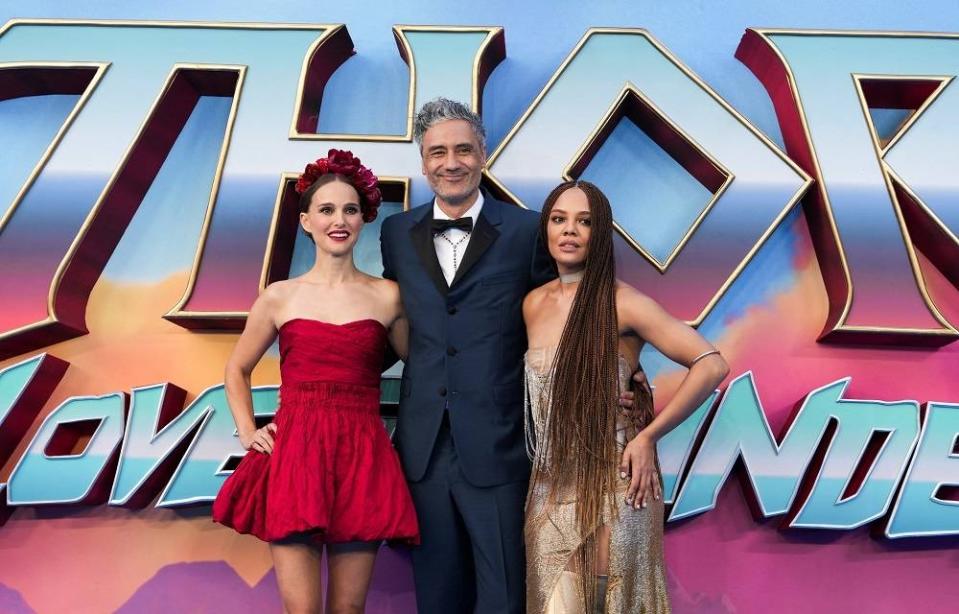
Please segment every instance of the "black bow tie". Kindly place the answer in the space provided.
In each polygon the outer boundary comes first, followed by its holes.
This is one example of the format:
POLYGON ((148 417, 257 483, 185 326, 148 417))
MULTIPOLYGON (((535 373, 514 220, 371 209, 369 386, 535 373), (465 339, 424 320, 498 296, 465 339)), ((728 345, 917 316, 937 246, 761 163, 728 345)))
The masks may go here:
POLYGON ((433 219, 431 227, 432 233, 434 235, 442 233, 451 228, 459 229, 465 232, 471 232, 473 227, 473 221, 472 217, 463 217, 458 219, 433 219))

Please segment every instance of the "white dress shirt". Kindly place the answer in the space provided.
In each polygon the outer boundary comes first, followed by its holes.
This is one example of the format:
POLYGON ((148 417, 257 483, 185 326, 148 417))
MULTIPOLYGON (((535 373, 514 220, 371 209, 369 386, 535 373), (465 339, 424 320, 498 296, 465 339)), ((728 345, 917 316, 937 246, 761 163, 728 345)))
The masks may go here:
MULTIPOLYGON (((469 233, 459 229, 451 228, 434 236, 433 241, 437 256, 447 284, 450 285, 455 276, 456 270, 462 263, 470 238, 469 233)), ((462 217, 472 217, 474 228, 484 202, 483 193, 479 192, 473 205, 466 211, 462 217)), ((434 198, 433 213, 433 219, 440 220, 452 219, 437 205, 434 198)))

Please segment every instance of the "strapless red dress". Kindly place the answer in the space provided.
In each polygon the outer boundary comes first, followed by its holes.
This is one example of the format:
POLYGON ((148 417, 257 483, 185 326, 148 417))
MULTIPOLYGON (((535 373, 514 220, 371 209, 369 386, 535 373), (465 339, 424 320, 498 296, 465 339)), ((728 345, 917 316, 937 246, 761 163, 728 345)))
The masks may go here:
POLYGON ((281 370, 281 403, 275 418, 277 429, 272 455, 249 450, 220 490, 212 509, 213 520, 266 541, 274 541, 305 532, 326 543, 388 540, 419 544, 419 532, 413 504, 397 456, 380 417, 380 373, 388 333, 379 321, 368 319, 337 325, 311 319, 294 319, 283 324, 279 331, 281 370))

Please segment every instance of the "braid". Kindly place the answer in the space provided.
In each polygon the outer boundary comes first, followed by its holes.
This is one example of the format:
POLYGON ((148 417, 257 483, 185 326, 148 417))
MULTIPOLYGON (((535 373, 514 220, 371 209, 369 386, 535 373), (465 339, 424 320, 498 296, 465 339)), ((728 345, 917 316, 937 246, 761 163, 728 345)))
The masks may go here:
POLYGON ((550 213, 556 201, 563 192, 574 187, 584 192, 590 205, 591 230, 583 277, 577 290, 554 360, 552 384, 549 396, 551 402, 550 417, 545 427, 545 441, 540 443, 544 465, 535 469, 532 480, 536 483, 549 477, 548 504, 555 505, 563 491, 574 493, 576 502, 576 520, 585 541, 577 556, 582 574, 584 606, 590 611, 596 595, 596 530, 602 523, 604 506, 616 514, 615 493, 618 467, 615 437, 618 391, 618 325, 615 300, 616 282, 611 208, 605 195, 593 184, 583 181, 562 183, 550 193, 542 209, 540 228, 545 244, 550 213))

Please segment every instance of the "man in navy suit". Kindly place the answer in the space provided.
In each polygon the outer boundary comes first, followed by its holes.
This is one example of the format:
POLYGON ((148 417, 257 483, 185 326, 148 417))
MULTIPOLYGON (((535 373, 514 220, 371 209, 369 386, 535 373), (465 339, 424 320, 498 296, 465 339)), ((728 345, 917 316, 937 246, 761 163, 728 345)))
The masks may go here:
POLYGON ((462 103, 440 98, 425 104, 417 115, 413 132, 422 156, 422 170, 435 194, 434 200, 383 221, 381 240, 384 277, 398 281, 410 326, 409 354, 403 373, 398 423, 394 437, 418 514, 423 542, 412 554, 419 614, 525 612, 525 572, 523 511, 530 470, 525 448, 523 359, 527 339, 520 306, 527 292, 556 276, 553 266, 538 238, 538 214, 496 200, 478 188, 486 161, 485 134, 480 118, 462 103))

